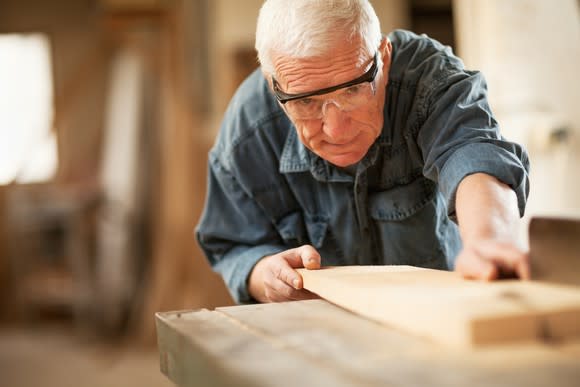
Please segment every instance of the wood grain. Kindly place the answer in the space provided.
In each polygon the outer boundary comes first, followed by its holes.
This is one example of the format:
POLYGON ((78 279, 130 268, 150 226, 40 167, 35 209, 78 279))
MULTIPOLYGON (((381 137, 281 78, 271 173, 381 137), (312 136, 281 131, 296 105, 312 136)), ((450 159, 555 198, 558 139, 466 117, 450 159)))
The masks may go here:
POLYGON ((361 317, 323 300, 308 300, 294 302, 248 305, 219 308, 214 311, 204 310, 161 313, 157 314, 157 330, 162 370, 173 382, 180 386, 384 386, 481 386, 512 387, 577 386, 580 379, 580 340, 560 343, 525 342, 465 349, 445 347, 361 317))
POLYGON ((299 269, 304 281, 304 287, 337 305, 361 315, 407 332, 449 345, 463 347, 526 340, 558 340, 580 335, 580 288, 530 281, 505 280, 492 282, 484 282, 464 280, 457 273, 406 266, 348 266, 313 270, 299 269))

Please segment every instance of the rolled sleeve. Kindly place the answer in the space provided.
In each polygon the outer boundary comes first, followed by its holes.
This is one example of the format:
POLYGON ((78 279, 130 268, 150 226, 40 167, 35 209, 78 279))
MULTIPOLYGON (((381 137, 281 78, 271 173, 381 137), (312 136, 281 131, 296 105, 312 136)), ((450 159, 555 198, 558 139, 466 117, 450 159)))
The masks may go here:
POLYGON ((426 99, 422 113, 425 119, 420 127, 418 138, 424 161, 424 171, 425 176, 438 183, 441 191, 446 199, 448 215, 455 220, 455 195, 460 182, 468 175, 476 173, 483 173, 493 176, 513 189, 517 196, 520 216, 523 216, 529 191, 529 183, 528 179, 529 163, 527 154, 522 146, 504 139, 500 133, 499 126, 492 113, 487 98, 487 86, 482 73, 457 70, 445 72, 438 80, 426 99))
POLYGON ((447 202, 449 215, 454 216, 455 212, 455 200, 457 188, 462 180, 469 175, 476 173, 483 173, 493 176, 513 189, 517 197, 520 216, 524 216, 526 201, 529 191, 527 172, 527 157, 517 157, 518 152, 514 145, 506 142, 499 142, 495 143, 476 143, 468 144, 456 150, 447 160, 439 176, 440 188, 447 202))

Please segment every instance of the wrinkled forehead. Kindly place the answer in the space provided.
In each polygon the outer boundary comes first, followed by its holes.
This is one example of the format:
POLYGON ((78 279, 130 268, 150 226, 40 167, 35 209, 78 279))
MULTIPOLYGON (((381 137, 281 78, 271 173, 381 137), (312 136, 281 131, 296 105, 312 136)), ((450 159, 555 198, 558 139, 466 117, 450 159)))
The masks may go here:
POLYGON ((304 58, 287 57, 283 55, 279 55, 275 57, 273 62, 275 71, 273 75, 283 90, 289 93, 300 93, 332 86, 349 81, 363 74, 372 59, 372 54, 369 55, 360 45, 345 46, 329 51, 322 55, 304 58))
MULTIPOLYGON (((356 65, 363 65, 367 56, 365 55, 367 50, 361 38, 347 39, 338 35, 333 37, 332 41, 328 42, 314 50, 303 53, 278 51, 274 49, 270 53, 270 58, 275 67, 277 62, 285 61, 292 62, 302 62, 306 63, 313 62, 322 62, 330 64, 343 56, 348 55, 352 57, 351 60, 356 65)), ((375 53, 368 53, 371 56, 375 53)))

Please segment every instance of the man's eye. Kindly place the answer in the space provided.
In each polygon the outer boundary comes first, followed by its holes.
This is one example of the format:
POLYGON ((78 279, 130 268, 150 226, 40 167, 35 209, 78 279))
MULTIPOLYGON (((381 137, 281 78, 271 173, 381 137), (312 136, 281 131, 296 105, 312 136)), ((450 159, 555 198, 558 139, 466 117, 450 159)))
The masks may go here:
POLYGON ((312 98, 302 98, 297 101, 300 105, 305 106, 311 105, 313 102, 312 98))
POLYGON ((358 94, 361 90, 361 85, 354 85, 345 89, 345 93, 348 94, 358 94))

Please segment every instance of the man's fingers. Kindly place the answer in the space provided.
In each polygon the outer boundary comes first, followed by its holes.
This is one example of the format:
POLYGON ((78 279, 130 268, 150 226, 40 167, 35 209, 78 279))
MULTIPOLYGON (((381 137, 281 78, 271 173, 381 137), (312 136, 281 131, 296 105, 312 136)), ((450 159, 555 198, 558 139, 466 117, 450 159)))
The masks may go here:
POLYGON ((531 270, 529 260, 529 255, 525 254, 522 260, 521 260, 516 264, 515 269, 517 275, 520 279, 529 280, 531 279, 531 270))
POLYGON ((309 245, 304 245, 297 248, 287 250, 282 253, 283 258, 284 257, 291 267, 295 268, 299 268, 304 267, 308 269, 316 269, 320 268, 321 262, 321 258, 319 253, 313 246, 309 245))
POLYGON ((480 279, 488 281, 498 278, 498 271, 493 262, 481 258, 471 252, 464 251, 458 258, 456 266, 456 270, 464 277, 470 279, 480 279))
POLYGON ((281 281, 289 286, 295 289, 302 289, 302 279, 298 272, 295 271, 290 265, 287 259, 281 257, 276 261, 272 267, 272 283, 268 284, 273 288, 277 288, 276 283, 277 280, 281 281))
POLYGON ((309 269, 316 269, 320 268, 320 254, 311 245, 304 245, 300 247, 284 251, 280 255, 283 259, 279 260, 275 269, 275 277, 281 280, 295 289, 298 290, 302 289, 303 285, 303 280, 299 273, 294 270, 294 268, 298 268, 305 267, 309 269))
POLYGON ((525 259, 525 253, 521 251, 511 244, 498 242, 483 242, 474 247, 478 254, 483 257, 494 261, 499 260, 513 267, 518 263, 525 259))
POLYGON ((481 243, 475 249, 478 255, 484 259, 494 263, 502 274, 515 275, 521 279, 530 279, 530 275, 529 258, 528 254, 520 250, 513 245, 506 243, 481 243))
POLYGON ((458 257, 455 269, 467 278, 487 280, 492 280, 504 277, 510 278, 516 276, 521 279, 530 279, 530 271, 528 254, 520 250, 512 244, 494 241, 484 241, 475 245, 465 248, 458 257))
POLYGON ((299 300, 314 299, 319 298, 319 296, 305 289, 296 289, 289 285, 285 281, 278 279, 273 279, 271 283, 268 284, 267 295, 268 299, 273 302, 276 302, 292 300, 299 300))
POLYGON ((248 281, 249 291, 254 298, 261 302, 277 302, 281 301, 310 299, 319 297, 303 288, 303 280, 299 273, 293 269, 304 267, 311 269, 316 269, 320 268, 320 255, 313 246, 305 245, 300 247, 288 250, 269 256, 265 257, 257 263, 251 273, 248 281))
POLYGON ((305 245, 298 248, 300 252, 300 256, 302 259, 302 263, 305 268, 310 269, 319 269, 321 265, 321 259, 320 255, 317 250, 313 247, 309 245, 305 245))

